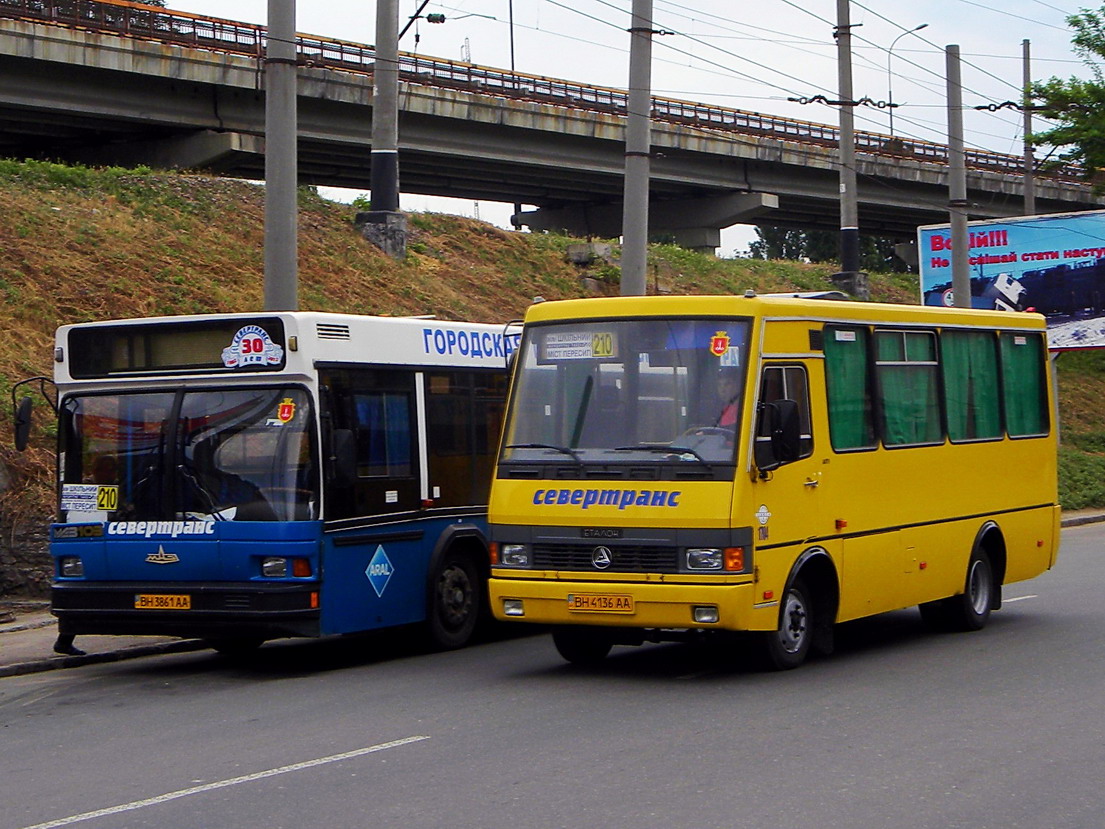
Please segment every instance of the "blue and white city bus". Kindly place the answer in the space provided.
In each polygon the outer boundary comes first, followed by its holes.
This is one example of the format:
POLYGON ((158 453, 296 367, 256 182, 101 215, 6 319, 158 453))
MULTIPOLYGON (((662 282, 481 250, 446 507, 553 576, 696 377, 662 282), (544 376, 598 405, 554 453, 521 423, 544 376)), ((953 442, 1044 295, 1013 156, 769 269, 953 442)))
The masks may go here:
POLYGON ((481 324, 308 312, 270 312, 122 320, 62 326, 55 343, 58 426, 58 517, 49 534, 55 568, 51 603, 63 634, 161 634, 202 638, 223 652, 242 652, 273 638, 341 634, 422 622, 436 647, 464 646, 486 607, 486 504, 506 389, 506 358, 517 344, 518 330, 481 324))

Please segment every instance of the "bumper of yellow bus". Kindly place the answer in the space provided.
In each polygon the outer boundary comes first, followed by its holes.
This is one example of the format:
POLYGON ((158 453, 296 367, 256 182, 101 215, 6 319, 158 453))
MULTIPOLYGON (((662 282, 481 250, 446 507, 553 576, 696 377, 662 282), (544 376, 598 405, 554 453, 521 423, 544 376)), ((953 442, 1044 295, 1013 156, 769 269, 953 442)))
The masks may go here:
POLYGON ((560 625, 589 625, 657 629, 773 630, 778 622, 778 601, 754 603, 754 586, 750 575, 740 581, 727 579, 722 583, 704 583, 702 579, 675 581, 670 575, 662 582, 572 580, 572 574, 560 572, 552 578, 538 578, 512 570, 494 569, 489 583, 490 603, 497 620, 560 625), (717 621, 702 621, 716 615, 717 621))

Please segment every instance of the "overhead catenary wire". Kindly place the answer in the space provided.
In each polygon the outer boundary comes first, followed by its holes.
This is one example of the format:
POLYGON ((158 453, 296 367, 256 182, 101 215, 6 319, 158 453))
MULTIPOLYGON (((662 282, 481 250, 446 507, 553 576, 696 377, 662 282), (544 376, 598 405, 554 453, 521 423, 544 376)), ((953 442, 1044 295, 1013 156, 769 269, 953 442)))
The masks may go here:
MULTIPOLYGON (((710 41, 709 37, 700 33, 689 34, 664 21, 656 24, 674 32, 681 40, 718 55, 718 59, 707 58, 700 51, 683 48, 667 39, 658 39, 657 44, 666 54, 686 57, 694 66, 658 56, 658 63, 738 79, 778 93, 786 97, 808 95, 815 90, 828 96, 833 93, 816 82, 767 66, 767 70, 781 77, 781 83, 734 67, 732 61, 750 63, 759 68, 766 65, 710 41)), ((725 32, 738 35, 741 28, 758 33, 757 37, 785 47, 799 49, 807 54, 819 46, 832 44, 811 39, 802 39, 793 44, 782 42, 783 31, 748 24, 698 9, 691 9, 673 0, 657 0, 659 21, 668 17, 711 23, 725 32)), ((899 111, 898 116, 907 130, 901 137, 921 141, 932 141, 923 133, 940 135, 943 125, 923 118, 905 118, 899 111)), ((933 71, 906 55, 901 55, 900 60, 932 78, 931 84, 920 77, 894 73, 896 77, 925 87, 933 94, 941 94, 943 75, 933 71)), ((615 30, 623 31, 624 27, 599 14, 552 0, 547 0, 550 5, 615 30)), ((887 52, 885 47, 862 38, 856 53, 859 63, 872 70, 880 67, 861 50, 887 52)), ((541 32, 546 35, 565 38, 625 53, 626 49, 611 46, 609 42, 580 38, 546 27, 541 32)), ((1010 133, 996 134, 992 131, 972 127, 971 132, 987 144, 990 140, 1006 143, 1010 133)), ((879 121, 858 108, 855 115, 862 128, 878 132, 882 127, 879 121)), ((769 94, 757 95, 729 92, 724 98, 752 101, 783 100, 769 94)), ((827 19, 788 0, 781 0, 785 4, 829 27, 833 25, 827 19)), ((909 30, 858 2, 857 6, 903 31, 909 30)), ((1018 131, 1019 123, 989 113, 1012 131, 1018 131)), ((714 93, 690 91, 683 94, 699 100, 705 97, 723 97, 714 93)), ((598 7, 623 13, 624 9, 603 0, 597 0, 598 7)), ((980 72, 1015 89, 999 76, 980 68, 980 72)), ((984 100, 990 97, 972 89, 966 90, 984 100)), ((923 109, 927 104, 907 104, 910 108, 923 109)), ((923 39, 936 52, 942 52, 941 48, 923 39)))
MULTIPOLYGON (((705 60, 700 54, 692 53, 666 42, 659 42, 661 47, 673 54, 678 54, 703 64, 702 71, 721 72, 730 77, 747 81, 776 90, 789 96, 799 94, 798 90, 743 72, 717 60, 705 60)), ((748 24, 719 15, 688 7, 672 0, 657 0, 658 6, 667 13, 693 21, 713 21, 718 24, 744 28, 767 34, 783 34, 776 30, 748 24)), ((895 73, 899 78, 928 87, 930 91, 938 94, 943 85, 943 76, 903 56, 901 60, 933 76, 933 84, 927 84, 918 78, 895 73)), ((745 57, 710 43, 703 35, 689 35, 677 32, 699 45, 712 49, 735 60, 749 61, 745 57)), ((581 14, 586 18, 620 30, 622 28, 600 16, 550 0, 550 4, 574 14, 581 14)), ((827 26, 831 25, 828 20, 787 0, 783 0, 784 4, 792 7, 812 17, 827 26)), ((569 38, 609 48, 609 44, 589 41, 547 29, 542 29, 543 34, 569 38)), ((801 83, 805 88, 800 92, 809 92, 809 86, 818 89, 816 83, 781 72, 792 83, 801 83)), ((729 93, 731 98, 747 100, 772 100, 771 96, 758 96, 729 93)), ((885 47, 865 39, 861 47, 883 52, 887 51, 885 47)), ((808 49, 821 45, 819 41, 805 39, 798 42, 808 54, 808 49)), ((1004 142, 1009 135, 995 136, 972 128, 972 132, 985 137, 995 137, 1004 142)), ((876 63, 857 51, 857 56, 871 68, 877 68, 876 63)), ((904 27, 875 12, 871 12, 900 30, 907 31, 904 27)), ((664 64, 684 68, 680 62, 657 58, 664 64)), ((599 0, 599 5, 620 12, 619 7, 599 0)), ((1011 129, 1016 129, 1019 124, 998 118, 1011 129)), ((975 90, 967 90, 987 101, 987 96, 975 90)), ((928 43, 936 51, 942 51, 934 44, 928 43)), ((1003 79, 990 73, 997 80, 1003 79)), ((779 45, 788 45, 772 40, 779 45)), ((829 92, 821 87, 820 92, 829 92)), ((913 136, 919 140, 925 140, 918 136, 913 136)), ((736 31, 727 27, 726 31, 736 31)), ((703 97, 701 92, 695 97, 703 97)), ((876 123, 871 120, 864 123, 876 123)), ((865 11, 870 11, 860 4, 865 11)), ((764 65, 753 61, 758 66, 764 65)), ((617 49, 620 53, 626 50, 617 49)))
MULTIPOLYGON (((756 77, 695 54, 668 43, 661 39, 656 42, 656 46, 693 58, 759 84, 792 94, 797 94, 796 91, 756 77)), ((748 63, 765 68, 789 80, 808 85, 808 81, 769 67, 764 67, 756 61, 702 41, 697 41, 694 37, 681 32, 672 32, 685 38, 704 46, 721 52, 727 56, 748 63)), ((622 11, 619 7, 605 0, 595 0, 598 4, 616 11, 622 11)), ((554 0, 545 0, 552 4, 571 11, 577 10, 554 0)))
MULTIPOLYGON (((942 90, 944 81, 943 75, 916 62, 902 58, 906 62, 931 75, 939 84, 933 84, 933 89, 942 90)), ((894 26, 904 33, 908 33, 912 30, 853 0, 854 4, 889 24, 894 26)), ((832 25, 828 20, 788 0, 780 0, 786 5, 796 9, 827 25, 832 25)), ((853 38, 859 40, 870 48, 883 52, 888 52, 887 47, 874 43, 853 31, 853 38)), ((1004 79, 968 61, 964 61, 967 65, 1004 84, 1017 88, 1004 79)), ((685 10, 689 16, 698 14, 697 10, 692 10, 672 0, 658 0, 661 4, 685 10)), ((1012 129, 1019 129, 1019 122, 1007 120, 999 117, 998 120, 1004 123, 1012 129)), ((865 56, 854 53, 854 57, 858 56, 872 68, 882 69, 865 56)), ((716 20, 721 20, 739 25, 738 22, 716 15, 704 15, 716 20)), ((989 99, 983 93, 965 87, 965 90, 984 99, 989 99)), ((938 52, 942 52, 942 49, 924 38, 919 38, 938 52)), ((996 136, 972 130, 976 133, 1005 140, 1008 136, 996 136)), ((921 83, 917 78, 905 78, 915 83, 921 83)), ((898 73, 893 73, 898 77, 905 77, 898 73)))

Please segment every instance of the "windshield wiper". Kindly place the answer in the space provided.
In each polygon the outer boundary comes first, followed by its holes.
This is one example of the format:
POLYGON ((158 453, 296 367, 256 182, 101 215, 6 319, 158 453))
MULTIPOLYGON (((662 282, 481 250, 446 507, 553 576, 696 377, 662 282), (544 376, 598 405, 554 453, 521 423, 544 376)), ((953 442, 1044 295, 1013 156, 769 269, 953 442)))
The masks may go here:
POLYGON ((613 451, 637 451, 660 452, 671 455, 690 455, 699 462, 705 466, 708 470, 712 471, 711 464, 699 453, 695 450, 689 447, 680 447, 667 444, 653 444, 643 443, 641 444, 615 447, 613 451))
POLYGON ((226 519, 218 509, 215 497, 199 479, 192 470, 188 468, 185 464, 181 464, 176 467, 183 478, 191 484, 207 503, 208 512, 212 515, 215 521, 222 521, 226 519))
POLYGON ((567 455, 573 458, 577 464, 583 465, 583 460, 573 449, 556 445, 541 443, 523 443, 519 444, 509 444, 503 448, 512 449, 518 448, 537 449, 541 448, 554 450, 567 455))

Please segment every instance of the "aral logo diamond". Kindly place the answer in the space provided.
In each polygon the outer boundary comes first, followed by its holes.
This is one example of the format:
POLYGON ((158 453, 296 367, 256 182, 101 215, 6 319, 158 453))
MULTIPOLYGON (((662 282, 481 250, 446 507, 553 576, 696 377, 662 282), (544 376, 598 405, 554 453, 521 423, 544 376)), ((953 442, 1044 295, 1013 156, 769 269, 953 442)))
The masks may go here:
POLYGON ((378 597, 381 597, 394 571, 392 564, 382 546, 379 544, 365 572, 378 597))

